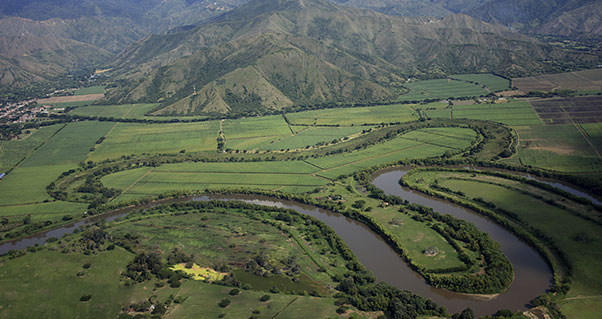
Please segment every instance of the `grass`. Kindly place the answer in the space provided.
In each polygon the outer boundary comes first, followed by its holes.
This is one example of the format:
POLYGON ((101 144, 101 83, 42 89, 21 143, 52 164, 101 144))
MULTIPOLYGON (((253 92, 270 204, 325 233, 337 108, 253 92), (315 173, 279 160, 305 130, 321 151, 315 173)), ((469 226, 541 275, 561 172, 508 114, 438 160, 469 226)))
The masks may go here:
MULTIPOLYGON (((122 105, 94 105, 78 107, 70 112, 71 115, 92 116, 122 118, 144 118, 145 113, 155 108, 157 104, 126 104, 122 105)), ((153 119, 157 117, 149 117, 153 119)))
POLYGON ((110 132, 102 143, 96 146, 96 150, 87 156, 86 160, 99 161, 106 159, 114 159, 126 155, 149 153, 177 153, 184 149, 187 152, 194 152, 216 150, 219 124, 216 120, 211 122, 160 124, 116 123, 114 128, 110 132))
POLYGON ((585 124, 580 124, 580 125, 585 132, 592 143, 592 144, 596 146, 599 153, 602 153, 602 123, 589 123, 585 124))
POLYGON ((246 141, 244 138, 236 139, 234 143, 227 140, 226 147, 231 146, 234 144, 244 147, 243 149, 250 150, 277 150, 300 149, 315 145, 319 143, 326 144, 336 140, 338 141, 350 136, 355 135, 369 128, 363 127, 304 127, 296 126, 291 128, 296 132, 288 135, 281 135, 276 137, 254 138, 250 138, 250 141, 246 141))
POLYGON ((48 200, 53 200, 47 192, 45 188, 48 184, 56 179, 61 173, 75 167, 72 165, 68 164, 66 165, 54 165, 30 167, 20 167, 14 170, 0 181, 0 205, 4 206, 28 203, 36 203, 48 200))
POLYGON ((131 302, 144 300, 149 292, 144 289, 153 287, 151 283, 129 287, 125 287, 119 283, 119 274, 134 255, 119 248, 112 251, 103 252, 96 255, 86 256, 78 253, 64 254, 47 250, 34 253, 9 261, 0 262, 0 303, 4 306, 0 311, 0 317, 5 318, 22 318, 24 314, 32 318, 74 318, 78 317, 95 318, 103 318, 116 317, 122 307, 127 305, 131 302), (85 275, 81 277, 76 276, 86 262, 92 266, 84 271, 85 275), (92 299, 88 302, 80 302, 80 296, 91 293, 92 299))
POLYGON ((99 86, 95 86, 87 87, 79 89, 74 92, 74 95, 78 96, 82 95, 97 94, 103 94, 105 89, 105 86, 101 86, 103 85, 99 86))
MULTIPOLYGON (((602 262, 599 257, 599 253, 602 249, 602 231, 601 226, 577 216, 564 209, 552 205, 516 190, 476 180, 467 180, 463 178, 472 178, 470 173, 429 172, 412 175, 412 180, 416 182, 420 177, 422 185, 427 185, 437 178, 439 185, 458 191, 463 191, 468 199, 479 197, 511 212, 518 214, 526 224, 539 229, 552 238, 553 242, 566 254, 573 267, 573 283, 567 297, 588 296, 597 296, 602 294, 602 280, 597 271, 602 268, 602 262), (585 234, 590 240, 583 242, 575 239, 578 234, 585 234)), ((501 185, 512 186, 515 182, 499 178, 488 177, 489 180, 501 185)), ((544 199, 556 199, 557 196, 540 190, 540 195, 545 194, 544 199)))
POLYGON ((202 190, 206 188, 237 188, 244 187, 257 189, 278 190, 296 193, 306 192, 326 184, 331 179, 369 167, 398 161, 402 159, 419 158, 441 155, 447 151, 457 151, 470 145, 477 135, 473 130, 461 128, 430 128, 413 131, 387 142, 371 146, 363 150, 302 161, 266 162, 187 163, 162 165, 156 168, 139 168, 120 172, 103 177, 101 181, 108 187, 126 190, 116 201, 121 201, 143 196, 162 193, 171 190, 202 190))
POLYGON ((489 93, 479 85, 472 84, 467 82, 447 79, 438 79, 434 80, 417 81, 406 83, 404 86, 410 90, 409 94, 403 95, 399 99, 406 101, 429 99, 444 99, 451 98, 468 97, 486 95, 489 93))
POLYGON ((193 262, 190 268, 186 268, 186 263, 181 263, 175 265, 169 268, 175 271, 182 271, 193 278, 190 279, 210 282, 221 281, 229 274, 216 271, 213 269, 206 267, 202 267, 193 262))
POLYGON ((35 151, 36 148, 40 146, 61 128, 64 125, 52 125, 33 130, 33 132, 29 134, 22 134, 19 139, 7 141, 5 140, 0 140, 0 172, 5 172, 15 166, 19 162, 35 151))
POLYGON ((466 81, 474 82, 484 86, 493 92, 497 92, 506 90, 510 88, 510 80, 491 74, 464 74, 462 75, 454 75, 450 76, 451 78, 466 81))
POLYGON ((418 119, 417 113, 409 105, 401 104, 396 104, 392 105, 388 105, 368 107, 339 108, 329 109, 317 110, 286 114, 286 116, 292 124, 299 125, 337 125, 344 126, 387 123, 396 122, 400 123, 413 121, 418 119))
MULTIPOLYGON (((521 165, 527 165, 565 172, 598 172, 602 166, 602 161, 597 156, 578 129, 572 125, 533 125, 516 127, 520 141, 518 148, 518 157, 521 165)), ((595 137, 596 131, 591 129, 591 127, 586 126, 595 137)))
POLYGON ((452 118, 460 118, 484 120, 488 120, 514 126, 523 125, 534 125, 541 124, 541 121, 531 106, 528 101, 514 101, 514 102, 494 104, 486 104, 458 105, 453 107, 452 118))
POLYGON ((69 124, 41 147, 30 157, 22 163, 22 167, 50 166, 71 164, 73 165, 83 161, 85 157, 98 139, 106 134, 115 123, 101 122, 74 122, 69 124))

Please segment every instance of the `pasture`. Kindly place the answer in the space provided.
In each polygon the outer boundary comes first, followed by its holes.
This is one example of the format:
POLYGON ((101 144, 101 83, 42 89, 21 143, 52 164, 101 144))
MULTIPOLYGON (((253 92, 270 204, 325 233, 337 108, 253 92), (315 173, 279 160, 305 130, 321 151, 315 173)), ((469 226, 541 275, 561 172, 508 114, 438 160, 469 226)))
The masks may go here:
POLYGON ((413 121, 419 119, 417 114, 410 105, 402 104, 395 104, 391 105, 386 105, 367 107, 339 108, 316 110, 292 113, 289 113, 285 115, 292 125, 337 125, 344 126, 388 123, 397 122, 401 123, 413 121))
POLYGON ((521 165, 530 165, 543 168, 566 172, 598 172, 602 166, 602 161, 598 156, 596 151, 588 141, 582 132, 575 125, 533 125, 515 127, 519 137, 518 156, 521 165))
POLYGON ((492 74, 486 73, 488 74, 469 74, 455 75, 451 75, 450 78, 464 81, 469 82, 473 82, 484 86, 492 92, 497 92, 504 91, 510 89, 510 80, 492 74))
MULTIPOLYGON (((110 117, 127 119, 128 118, 133 118, 137 119, 145 117, 145 113, 155 108, 157 104, 126 104, 122 105, 98 105, 84 106, 76 108, 69 113, 72 115, 87 116, 110 117)), ((155 117, 149 117, 155 119, 162 119, 155 117)))
POLYGON ((76 96, 88 95, 93 94, 104 94, 105 88, 104 84, 99 86, 93 86, 89 87, 81 88, 75 91, 74 94, 76 96))
POLYGON ((12 168, 31 154, 46 141, 49 139, 66 125, 60 125, 55 125, 43 127, 37 129, 31 130, 32 132, 28 134, 27 133, 23 134, 17 139, 6 141, 8 140, 0 140, 0 172, 5 172, 12 168))
POLYGON ((209 122, 180 123, 166 124, 110 123, 114 126, 103 141, 95 147, 95 150, 88 155, 86 160, 99 161, 107 159, 113 159, 128 155, 139 155, 145 153, 177 153, 183 150, 187 152, 214 151, 217 149, 217 140, 219 129, 219 122, 215 121, 209 122))
MULTIPOLYGON (((561 200, 567 208, 563 209, 550 204, 550 200, 558 203, 561 197, 541 189, 534 191, 534 187, 519 185, 514 181, 498 177, 484 176, 471 177, 475 173, 445 172, 423 172, 406 177, 410 183, 416 183, 421 187, 429 188, 430 183, 437 179, 440 186, 464 193, 463 200, 469 200, 479 197, 519 216, 524 223, 542 231, 549 236, 553 241, 568 257, 573 269, 573 283, 567 297, 584 296, 598 296, 602 291, 602 280, 598 274, 598 270, 602 268, 602 262, 598 255, 602 248, 602 230, 600 225, 571 213, 570 209, 580 213, 588 209, 565 198, 561 200), (539 199, 532 194, 543 196, 539 199)), ((457 198, 458 194, 446 193, 457 198)), ((563 304, 570 304, 566 300, 563 304)))
POLYGON ((513 101, 506 103, 496 103, 492 104, 488 103, 479 104, 455 105, 451 108, 446 109, 426 110, 425 112, 429 117, 436 118, 472 119, 487 120, 498 122, 513 126, 520 125, 532 125, 541 124, 541 122, 528 101, 513 101))
POLYGON ((487 95, 489 92, 481 87, 480 85, 458 80, 446 79, 439 79, 435 80, 413 81, 403 85, 411 91, 407 94, 402 95, 399 99, 402 101, 408 101, 430 99, 440 99, 468 97, 487 95))

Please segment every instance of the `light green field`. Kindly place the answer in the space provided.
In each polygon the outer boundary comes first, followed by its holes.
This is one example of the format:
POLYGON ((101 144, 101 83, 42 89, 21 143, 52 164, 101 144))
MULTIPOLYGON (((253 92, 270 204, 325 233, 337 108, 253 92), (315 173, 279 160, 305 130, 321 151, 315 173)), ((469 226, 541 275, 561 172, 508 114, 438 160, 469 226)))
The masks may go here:
MULTIPOLYGON (((490 104, 454 105, 452 116, 457 119, 462 118, 470 119, 489 120, 515 126, 534 125, 541 124, 540 119, 527 101, 517 101, 508 103, 490 104)), ((438 116, 432 115, 427 110, 427 114, 432 117, 436 117, 438 116)))
POLYGON ((45 203, 29 204, 24 204, 8 206, 0 206, 0 216, 8 216, 31 215, 33 221, 54 220, 60 219, 63 215, 70 215, 72 216, 80 214, 86 211, 88 204, 62 201, 53 201, 45 203))
POLYGON ((5 172, 16 165, 20 161, 30 154, 32 154, 35 150, 38 147, 65 125, 52 125, 33 130, 33 133, 29 134, 23 134, 22 138, 8 141, 4 140, 0 140, 0 172, 5 172))
POLYGON ((451 98, 468 97, 486 95, 489 93, 479 85, 461 81, 445 79, 439 79, 435 80, 416 81, 403 84, 410 90, 409 94, 403 95, 399 98, 406 101, 426 99, 418 97, 424 96, 427 99, 444 99, 451 98))
MULTIPOLYGON (((418 177, 422 178, 421 184, 426 185, 436 178, 441 186, 466 193, 466 198, 479 197, 511 212, 518 214, 525 223, 539 229, 552 238, 554 242, 568 257, 573 267, 573 283, 567 297, 573 297, 581 295, 593 296, 602 294, 602 279, 597 271, 602 268, 602 261, 599 257, 599 253, 602 249, 602 227, 592 222, 577 216, 565 210, 552 205, 516 190, 488 183, 453 178, 457 177, 470 178, 471 174, 467 173, 430 172, 410 177, 415 181, 418 177), (574 239, 577 235, 582 233, 592 240, 588 242, 581 242, 574 239)), ((502 178, 492 178, 496 183, 511 185, 502 178)), ((544 198, 554 198, 556 195, 549 195, 544 198)))
POLYGON ((0 263, 0 304, 5 306, 0 311, 0 315, 4 318, 23 318, 23 313, 32 318, 107 318, 116 317, 122 307, 127 305, 131 302, 139 302, 144 300, 153 286, 152 282, 125 288, 119 281, 119 273, 125 269, 125 265, 133 258, 132 254, 118 247, 117 249, 89 256, 77 253, 63 254, 59 252, 45 251, 35 252, 11 261, 0 263), (91 267, 84 271, 85 275, 79 278, 76 274, 82 270, 83 263, 91 263, 91 267), (92 294, 92 299, 88 302, 80 302, 80 297, 87 294, 92 294))
POLYGON ((323 169, 317 175, 333 179, 341 175, 345 175, 374 166, 395 162, 404 159, 424 158, 428 157, 441 155, 448 151, 456 151, 469 146, 477 133, 469 129, 457 128, 434 128, 432 129, 423 129, 410 132, 392 140, 384 143, 372 146, 366 149, 354 152, 314 159, 310 159, 307 161, 323 169))
POLYGON ((166 192, 170 190, 202 190, 206 188, 237 188, 244 187, 292 192, 306 192, 326 184, 331 179, 363 169, 377 165, 396 162, 402 159, 421 158, 441 155, 447 151, 457 151, 469 146, 477 135, 473 130, 461 128, 430 128, 412 131, 390 141, 372 146, 363 150, 302 161, 274 162, 254 162, 198 163, 166 164, 155 168, 141 168, 119 172, 103 177, 101 181, 108 187, 126 190, 116 201, 122 201, 144 196, 166 192))
POLYGON ((307 127, 295 126, 291 128, 296 132, 285 135, 281 135, 273 137, 252 137, 248 140, 244 138, 235 139, 232 143, 227 138, 226 147, 228 148, 235 145, 242 146, 247 150, 277 150, 300 149, 320 143, 329 143, 335 140, 339 140, 345 137, 351 136, 371 127, 307 127))
POLYGON ((77 164, 83 160, 98 139, 108 133, 114 123, 102 122, 74 122, 69 124, 51 139, 49 140, 30 157, 21 164, 22 167, 30 167, 52 165, 77 164))
POLYGON ((82 95, 97 94, 103 94, 105 89, 105 86, 92 86, 90 87, 82 88, 75 91, 74 94, 74 95, 78 96, 82 95))
POLYGON ((86 106, 91 104, 95 102, 96 101, 78 101, 74 102, 70 102, 54 103, 44 103, 50 105, 54 108, 53 109, 59 108, 78 107, 86 106))
POLYGON ((484 85, 492 92, 497 92, 506 90, 510 88, 510 81, 501 77, 491 74, 465 74, 461 75, 453 75, 449 77, 465 81, 471 81, 479 84, 484 85))
POLYGON ((62 173, 70 169, 74 168, 74 165, 54 165, 30 167, 20 167, 14 170, 0 181, 0 201, 1 205, 9 205, 27 203, 34 203, 41 202, 45 200, 53 200, 46 191, 45 187, 51 182, 55 180, 62 173))
POLYGON ((157 106, 157 104, 126 104, 122 105, 95 105, 78 107, 70 112, 71 115, 90 116, 110 117, 119 118, 144 118, 144 114, 157 106))
POLYGON ((182 150, 189 152, 195 152, 213 150, 217 150, 217 139, 219 128, 219 122, 216 121, 206 122, 161 124, 114 123, 115 127, 110 132, 104 141, 100 144, 96 146, 96 150, 87 156, 86 160, 98 161, 106 159, 113 159, 125 155, 148 153, 176 153, 182 150))
MULTIPOLYGON (((567 172, 598 172, 602 166, 602 160, 600 160, 590 145, 576 127, 572 125, 535 125, 516 127, 520 141, 518 148, 518 156, 521 164, 526 165, 567 172)), ((595 134, 595 124, 592 133, 595 134)))
POLYGON ((408 105, 398 104, 388 105, 368 107, 340 108, 317 110, 286 114, 286 116, 292 124, 299 125, 339 125, 344 126, 368 124, 374 124, 400 122, 400 123, 413 121, 418 119, 418 114, 408 105))

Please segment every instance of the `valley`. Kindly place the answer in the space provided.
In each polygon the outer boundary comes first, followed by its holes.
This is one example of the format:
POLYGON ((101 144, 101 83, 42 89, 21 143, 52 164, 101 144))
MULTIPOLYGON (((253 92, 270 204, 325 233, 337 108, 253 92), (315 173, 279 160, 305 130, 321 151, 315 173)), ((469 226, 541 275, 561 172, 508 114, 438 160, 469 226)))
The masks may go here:
POLYGON ((0 8, 0 318, 270 318, 461 319, 484 318, 592 319, 600 317, 600 230, 602 218, 602 55, 599 49, 600 23, 596 1, 492 1, 234 0, 100 1, 7 0, 0 8))

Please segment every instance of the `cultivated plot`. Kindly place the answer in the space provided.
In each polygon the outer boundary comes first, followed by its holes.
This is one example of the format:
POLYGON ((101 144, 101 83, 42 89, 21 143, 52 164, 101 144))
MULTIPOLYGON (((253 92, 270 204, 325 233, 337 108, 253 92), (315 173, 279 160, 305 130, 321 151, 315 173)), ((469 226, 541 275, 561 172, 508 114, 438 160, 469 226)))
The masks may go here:
POLYGON ((402 104, 394 104, 392 105, 387 105, 368 107, 338 108, 309 111, 285 114, 287 118, 293 125, 338 125, 343 126, 387 123, 396 122, 400 123, 413 121, 418 119, 418 114, 414 111, 410 105, 402 104))
POLYGON ((481 87, 481 85, 458 80, 446 79, 439 79, 435 80, 417 81, 404 84, 410 91, 409 94, 400 96, 400 100, 407 101, 429 99, 443 99, 450 98, 469 97, 487 95, 489 92, 481 87))
POLYGON ((581 71, 537 76, 533 77, 517 78, 513 78, 513 85, 524 92, 535 91, 549 91, 563 89, 582 91, 595 90, 602 90, 602 69, 594 69, 581 71))
POLYGON ((551 124, 591 123, 602 122, 602 96, 588 96, 584 97, 559 98, 535 100, 531 101, 533 107, 544 123, 551 124))
POLYGON ((451 78, 461 80, 463 81, 476 83, 486 87, 485 88, 492 92, 498 92, 510 89, 510 80, 491 74, 464 74, 462 75, 453 75, 449 77, 451 78))
POLYGON ((106 159, 112 159, 127 155, 147 153, 176 153, 181 151, 190 152, 208 151, 217 149, 217 140, 219 129, 219 121, 205 122, 162 124, 113 123, 114 127, 102 142, 96 146, 94 151, 89 154, 86 160, 98 161, 106 159))

